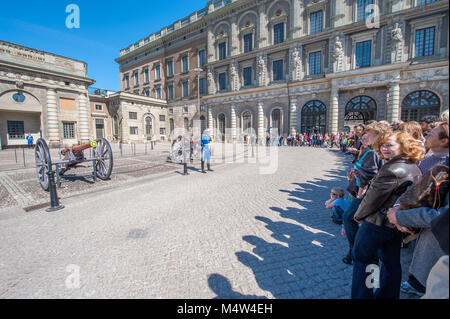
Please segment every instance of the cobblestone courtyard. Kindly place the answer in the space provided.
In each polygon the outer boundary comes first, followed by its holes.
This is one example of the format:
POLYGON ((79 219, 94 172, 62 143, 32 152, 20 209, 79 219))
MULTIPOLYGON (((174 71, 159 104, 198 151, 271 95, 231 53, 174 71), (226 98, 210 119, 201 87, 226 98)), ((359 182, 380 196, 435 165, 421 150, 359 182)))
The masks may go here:
MULTIPOLYGON (((62 201, 66 209, 48 214, 44 209, 26 213, 21 210, 0 213, 0 298, 350 298, 352 267, 342 263, 341 259, 346 253, 347 241, 340 233, 340 226, 333 224, 324 206, 332 186, 345 187, 348 158, 336 150, 282 147, 279 151, 279 168, 273 175, 260 175, 257 164, 241 163, 218 165, 213 173, 203 174, 192 170, 188 177, 174 172, 150 180, 125 183, 115 188, 66 198, 62 201), (79 269, 79 288, 71 284, 79 269)), ((405 278, 410 257, 410 249, 402 249, 403 270, 405 278)))

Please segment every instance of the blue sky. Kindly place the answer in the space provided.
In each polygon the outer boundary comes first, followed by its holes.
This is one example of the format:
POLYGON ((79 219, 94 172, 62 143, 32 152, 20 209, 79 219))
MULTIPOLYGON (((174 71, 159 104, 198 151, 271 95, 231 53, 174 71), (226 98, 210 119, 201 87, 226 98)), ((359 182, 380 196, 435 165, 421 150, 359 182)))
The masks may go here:
POLYGON ((192 12, 200 10, 207 6, 207 0, 172 0, 168 1, 138 0, 121 1, 121 6, 117 2, 92 0, 50 1, 34 1, 26 0, 17 2, 11 1, 2 1, 0 12, 0 39, 6 41, 45 51, 83 61, 88 63, 88 76, 97 82, 92 86, 114 90, 120 89, 118 64, 114 60, 120 55, 120 50, 178 20, 189 16, 192 12), (65 24, 68 14, 65 8, 70 4, 76 4, 80 9, 80 29, 68 29, 65 24))

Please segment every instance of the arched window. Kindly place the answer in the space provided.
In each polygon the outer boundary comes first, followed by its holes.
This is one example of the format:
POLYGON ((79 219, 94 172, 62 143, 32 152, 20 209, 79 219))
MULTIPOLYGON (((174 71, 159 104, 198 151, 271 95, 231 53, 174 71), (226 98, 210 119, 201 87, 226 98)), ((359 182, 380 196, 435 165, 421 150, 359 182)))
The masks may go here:
MULTIPOLYGON (((353 117, 355 116, 350 113, 361 113, 362 117, 362 121, 365 123, 370 120, 376 120, 377 106, 375 101, 371 97, 365 96, 357 96, 352 99, 347 103, 345 111, 346 116, 353 117)), ((361 117, 360 115, 357 116, 361 117)))
POLYGON ((281 136, 281 113, 280 109, 276 109, 272 111, 272 126, 271 124, 274 133, 277 132, 279 136, 280 134, 281 136))
POLYGON ((415 91, 411 93, 406 96, 402 103, 401 110, 401 119, 404 121, 419 121, 425 116, 429 115, 433 115, 439 117, 440 113, 440 107, 441 105, 439 97, 435 94, 429 91, 423 90, 415 91))
POLYGON ((313 133, 317 133, 326 134, 326 115, 327 109, 323 102, 317 100, 313 100, 304 105, 301 112, 301 132, 310 134, 313 133))
POLYGON ((249 129, 252 128, 251 117, 251 115, 249 111, 247 111, 243 113, 242 118, 242 128, 244 132, 249 129))
POLYGON ((200 124, 201 134, 203 134, 203 133, 206 129, 206 120, 205 116, 202 115, 200 118, 200 124))
POLYGON ((364 114, 360 112, 350 112, 345 115, 345 121, 360 121, 364 122, 364 114))
POLYGON ((149 116, 148 115, 145 119, 145 126, 146 134, 147 136, 151 136, 153 134, 152 125, 152 118, 149 116))

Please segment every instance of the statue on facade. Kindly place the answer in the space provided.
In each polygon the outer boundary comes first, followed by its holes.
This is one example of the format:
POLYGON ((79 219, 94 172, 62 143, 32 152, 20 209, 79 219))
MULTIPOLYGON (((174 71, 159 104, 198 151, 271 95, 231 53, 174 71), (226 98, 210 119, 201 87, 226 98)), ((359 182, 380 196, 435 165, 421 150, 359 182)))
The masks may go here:
POLYGON ((300 52, 296 49, 294 49, 291 56, 292 58, 292 80, 300 80, 301 78, 302 65, 301 61, 300 52))
POLYGON ((394 27, 392 28, 391 35, 391 63, 400 62, 402 61, 403 39, 403 33, 401 28, 399 25, 399 23, 395 23, 394 27))
POLYGON ((342 71, 344 52, 342 41, 341 41, 339 36, 335 36, 332 52, 333 72, 337 72, 342 71))
POLYGON ((240 88, 239 81, 239 77, 236 63, 232 63, 230 66, 230 76, 231 90, 234 91, 238 91, 240 88))
POLYGON ((257 62, 257 66, 258 82, 259 86, 266 86, 266 63, 264 58, 261 54, 258 58, 257 62))
POLYGON ((208 70, 207 76, 208 82, 208 94, 215 94, 216 92, 215 80, 214 79, 213 71, 210 67, 208 70))

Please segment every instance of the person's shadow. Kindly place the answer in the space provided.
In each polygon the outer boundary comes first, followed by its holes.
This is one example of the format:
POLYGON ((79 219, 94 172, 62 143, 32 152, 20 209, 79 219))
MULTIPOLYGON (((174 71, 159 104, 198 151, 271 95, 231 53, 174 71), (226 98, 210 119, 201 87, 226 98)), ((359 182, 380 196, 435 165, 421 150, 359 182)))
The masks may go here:
POLYGON ((211 274, 208 279, 208 284, 210 288, 217 296, 212 299, 268 299, 264 296, 248 295, 244 295, 240 293, 233 290, 231 284, 227 278, 219 274, 211 274))

